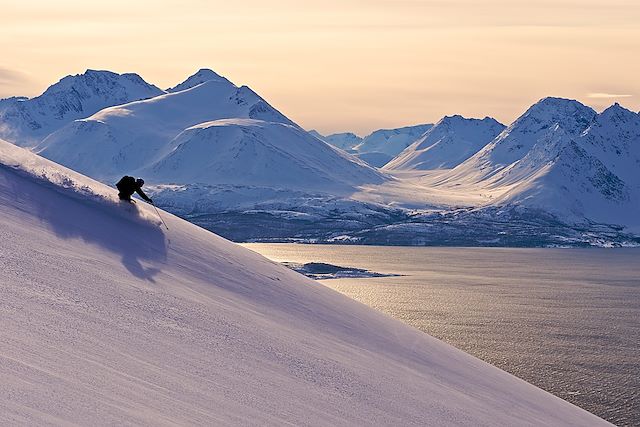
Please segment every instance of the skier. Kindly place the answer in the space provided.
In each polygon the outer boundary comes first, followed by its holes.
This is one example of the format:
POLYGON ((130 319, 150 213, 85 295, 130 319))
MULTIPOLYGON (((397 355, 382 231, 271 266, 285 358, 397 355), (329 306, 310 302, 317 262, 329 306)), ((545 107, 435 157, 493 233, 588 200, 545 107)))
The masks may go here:
POLYGON ((118 197, 122 200, 127 201, 132 203, 134 202, 131 197, 135 191, 140 197, 149 203, 153 205, 152 199, 147 196, 142 190, 142 186, 144 185, 144 180, 140 178, 136 179, 130 176, 123 176, 116 185, 116 186, 119 191, 118 197))

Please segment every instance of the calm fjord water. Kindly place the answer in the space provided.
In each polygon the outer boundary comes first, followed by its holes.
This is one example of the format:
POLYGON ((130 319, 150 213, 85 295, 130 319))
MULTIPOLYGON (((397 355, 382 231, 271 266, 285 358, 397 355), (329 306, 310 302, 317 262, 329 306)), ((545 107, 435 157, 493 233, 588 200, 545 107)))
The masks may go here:
POLYGON ((524 249, 502 248, 437 248, 266 244, 247 244, 246 246, 276 261, 319 262, 368 269, 376 272, 402 274, 396 277, 324 280, 323 284, 418 328, 616 424, 623 426, 640 425, 640 249, 524 249))

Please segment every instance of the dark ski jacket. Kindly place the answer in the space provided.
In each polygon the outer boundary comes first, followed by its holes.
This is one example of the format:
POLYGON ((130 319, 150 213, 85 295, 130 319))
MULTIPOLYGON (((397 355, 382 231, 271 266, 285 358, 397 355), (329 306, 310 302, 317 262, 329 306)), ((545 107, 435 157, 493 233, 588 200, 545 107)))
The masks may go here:
POLYGON ((136 178, 129 176, 123 176, 116 185, 116 186, 119 191, 119 196, 121 200, 131 201, 131 197, 135 191, 141 198, 150 203, 153 203, 151 198, 150 198, 142 191, 141 186, 137 182, 136 178))

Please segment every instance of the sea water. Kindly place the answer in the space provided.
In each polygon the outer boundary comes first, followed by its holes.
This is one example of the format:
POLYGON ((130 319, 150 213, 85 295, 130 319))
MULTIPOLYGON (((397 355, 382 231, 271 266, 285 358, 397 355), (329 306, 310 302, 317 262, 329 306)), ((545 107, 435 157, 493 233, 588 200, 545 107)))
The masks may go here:
POLYGON ((247 244, 246 246, 276 261, 321 262, 397 275, 393 277, 322 280, 322 284, 386 313, 581 407, 613 423, 623 426, 640 425, 640 249, 525 249, 503 248, 441 248, 268 244, 247 244))

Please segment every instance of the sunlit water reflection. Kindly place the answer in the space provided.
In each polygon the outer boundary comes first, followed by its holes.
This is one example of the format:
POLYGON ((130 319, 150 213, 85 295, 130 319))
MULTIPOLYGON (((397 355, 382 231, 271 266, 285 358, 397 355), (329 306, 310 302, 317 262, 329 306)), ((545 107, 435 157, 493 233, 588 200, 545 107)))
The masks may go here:
POLYGON ((395 317, 619 425, 640 425, 640 249, 508 249, 486 248, 428 248, 267 244, 246 244, 250 248, 276 261, 322 262, 403 276, 377 278, 324 280, 323 284, 395 317))

